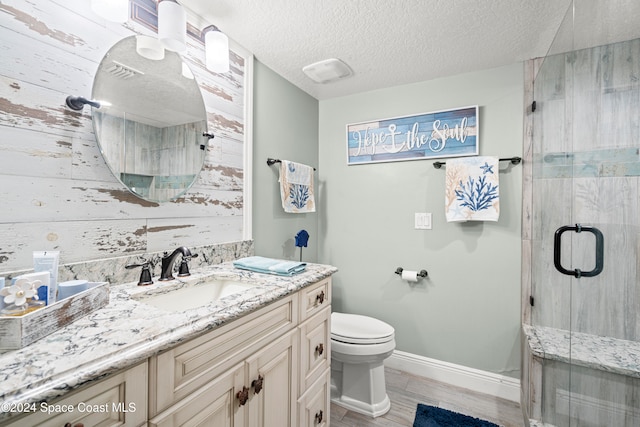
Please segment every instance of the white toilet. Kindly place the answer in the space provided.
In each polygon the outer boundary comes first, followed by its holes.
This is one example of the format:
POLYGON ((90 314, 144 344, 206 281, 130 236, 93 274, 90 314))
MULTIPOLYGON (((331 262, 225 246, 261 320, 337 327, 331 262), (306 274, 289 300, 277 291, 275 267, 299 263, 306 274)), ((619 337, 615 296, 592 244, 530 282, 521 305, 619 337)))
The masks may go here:
POLYGON ((375 417, 385 414, 390 408, 390 402, 386 390, 383 361, 390 356, 395 348, 394 328, 382 321, 366 316, 333 312, 331 318, 331 402, 356 412, 375 417))

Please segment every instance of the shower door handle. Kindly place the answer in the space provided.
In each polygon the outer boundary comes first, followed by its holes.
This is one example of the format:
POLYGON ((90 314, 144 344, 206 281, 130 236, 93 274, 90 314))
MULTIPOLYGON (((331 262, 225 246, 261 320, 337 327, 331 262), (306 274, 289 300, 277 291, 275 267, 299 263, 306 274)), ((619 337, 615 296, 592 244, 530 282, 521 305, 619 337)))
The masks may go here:
POLYGON ((579 223, 574 226, 563 226, 557 229, 554 236, 554 264, 556 269, 561 273, 567 275, 571 275, 577 278, 584 277, 591 277, 599 275, 603 271, 604 243, 604 238, 602 232, 598 229, 594 227, 582 226, 579 223), (579 269, 569 270, 564 268, 561 264, 561 235, 567 231, 575 231, 577 234, 583 231, 590 232, 596 237, 596 265, 594 269, 590 271, 583 271, 579 269))

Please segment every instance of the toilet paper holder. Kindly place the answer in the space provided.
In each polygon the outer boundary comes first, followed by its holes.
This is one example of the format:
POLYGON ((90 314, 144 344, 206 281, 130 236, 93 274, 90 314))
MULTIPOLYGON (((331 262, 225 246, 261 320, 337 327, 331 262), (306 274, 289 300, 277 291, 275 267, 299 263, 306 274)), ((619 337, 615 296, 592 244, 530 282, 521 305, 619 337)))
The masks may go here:
MULTIPOLYGON (((426 278, 428 276, 428 272, 424 269, 423 269, 418 272, 418 276, 422 278, 426 278)), ((403 270, 405 270, 401 267, 398 267, 395 272, 395 274, 402 275, 403 270)))

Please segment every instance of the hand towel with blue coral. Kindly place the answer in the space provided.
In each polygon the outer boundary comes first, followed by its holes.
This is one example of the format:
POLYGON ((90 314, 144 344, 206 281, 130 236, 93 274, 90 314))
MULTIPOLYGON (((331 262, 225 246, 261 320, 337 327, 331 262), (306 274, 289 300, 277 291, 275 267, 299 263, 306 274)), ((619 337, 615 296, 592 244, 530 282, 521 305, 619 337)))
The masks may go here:
POLYGON ((256 272, 260 273, 280 275, 281 276, 292 276, 300 273, 304 271, 307 263, 301 262, 273 259, 259 256, 252 256, 239 259, 233 262, 234 267, 237 268, 256 272))
POLYGON ((477 156, 467 158, 451 159, 446 162, 445 207, 447 222, 466 221, 498 221, 499 215, 499 197, 498 158, 477 156))
POLYGON ((284 211, 290 213, 300 213, 315 212, 314 187, 313 177, 314 171, 313 167, 299 163, 292 162, 287 160, 282 160, 280 167, 280 188, 282 204, 284 211))

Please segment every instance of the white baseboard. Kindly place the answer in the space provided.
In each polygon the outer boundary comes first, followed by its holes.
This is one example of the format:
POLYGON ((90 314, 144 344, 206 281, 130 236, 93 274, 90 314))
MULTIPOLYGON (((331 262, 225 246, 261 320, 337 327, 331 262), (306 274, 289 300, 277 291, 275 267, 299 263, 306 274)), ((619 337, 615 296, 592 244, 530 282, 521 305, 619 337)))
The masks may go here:
POLYGON ((520 402, 520 380, 514 378, 433 359, 396 350, 385 362, 386 367, 406 372, 413 375, 420 376, 474 391, 494 396, 515 402, 520 402))

